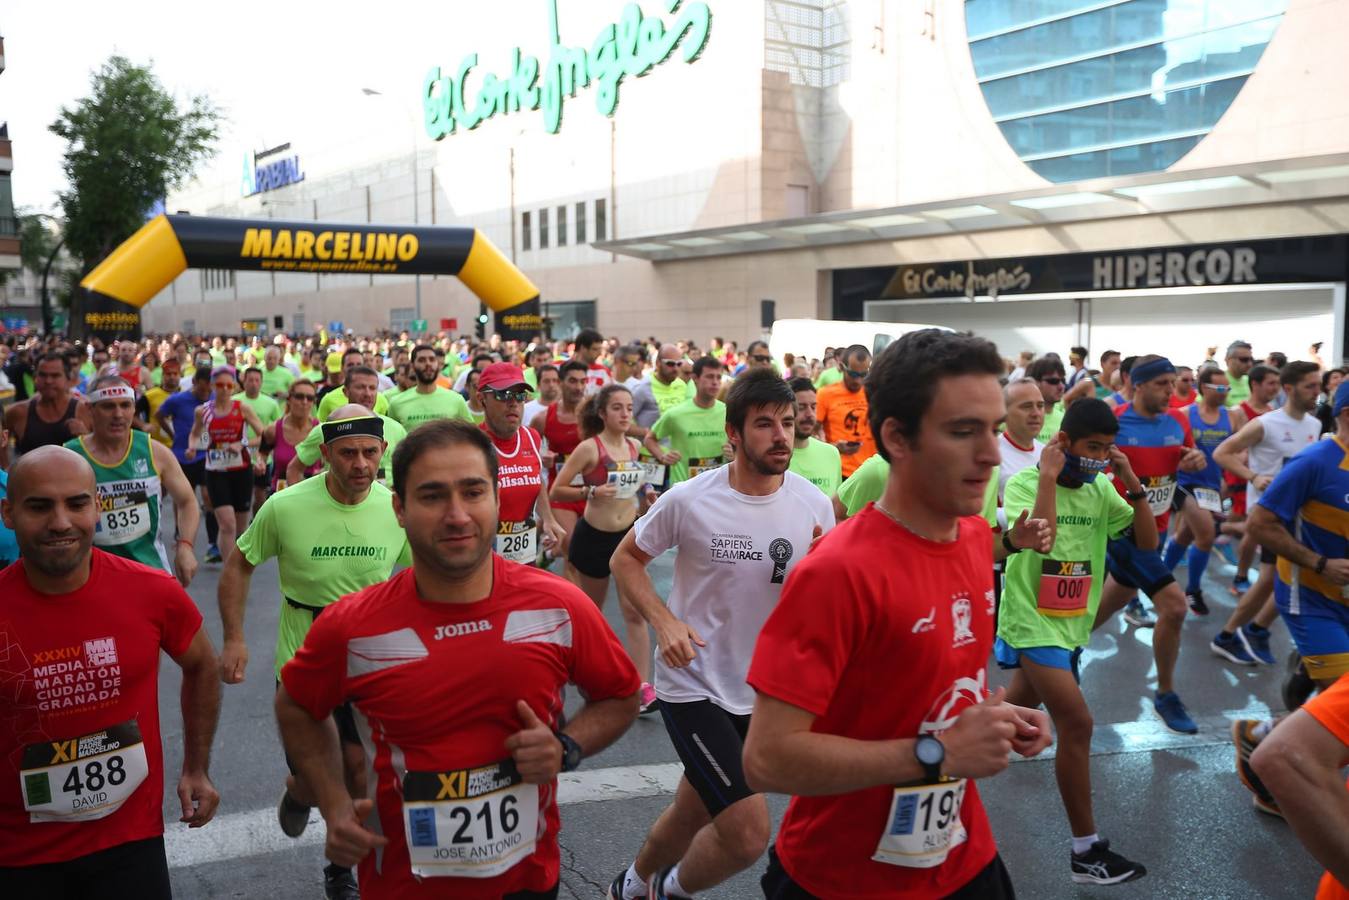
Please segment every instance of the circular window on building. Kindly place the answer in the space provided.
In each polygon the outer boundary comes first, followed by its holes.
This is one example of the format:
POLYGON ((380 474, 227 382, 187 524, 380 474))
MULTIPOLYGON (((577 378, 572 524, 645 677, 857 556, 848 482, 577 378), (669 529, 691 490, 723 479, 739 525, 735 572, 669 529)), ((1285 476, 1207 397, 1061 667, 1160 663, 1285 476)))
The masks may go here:
POLYGON ((1245 84, 1282 19, 1288 0, 966 0, 966 21, 975 73, 993 118, 1018 156, 1046 180, 1060 182, 1162 170, 1179 160, 1211 130, 1245 84))

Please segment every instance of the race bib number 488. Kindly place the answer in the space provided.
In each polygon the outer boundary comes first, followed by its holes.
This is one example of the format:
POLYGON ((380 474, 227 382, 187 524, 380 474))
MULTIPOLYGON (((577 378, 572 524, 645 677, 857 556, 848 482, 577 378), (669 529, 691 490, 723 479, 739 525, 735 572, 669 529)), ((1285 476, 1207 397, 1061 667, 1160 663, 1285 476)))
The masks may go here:
POLYGON ((148 762, 137 721, 133 719, 101 731, 73 738, 30 745, 24 749, 20 774, 24 804, 32 822, 70 822, 96 820, 114 813, 148 777, 148 762))
POLYGON ((413 874, 423 877, 447 877, 488 878, 503 873, 534 852, 538 830, 538 786, 524 783, 510 759, 489 766, 445 772, 408 772, 403 781, 404 826, 413 874))

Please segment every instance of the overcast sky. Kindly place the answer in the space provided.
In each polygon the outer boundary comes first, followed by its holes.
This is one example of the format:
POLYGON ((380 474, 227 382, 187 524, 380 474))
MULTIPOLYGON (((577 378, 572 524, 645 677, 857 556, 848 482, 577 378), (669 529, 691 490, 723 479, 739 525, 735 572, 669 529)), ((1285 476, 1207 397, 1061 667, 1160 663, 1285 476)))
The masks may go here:
POLYGON ((433 4, 392 0, 379 3, 342 1, 242 4, 208 0, 189 3, 154 0, 48 2, 21 0, 4 4, 0 30, 5 39, 6 71, 0 75, 0 121, 7 120, 14 153, 13 189, 15 204, 50 212, 65 181, 60 166, 64 143, 47 129, 63 107, 88 94, 90 73, 116 51, 138 63, 150 62, 165 88, 179 98, 204 93, 229 116, 221 131, 218 154, 202 176, 238 178, 243 153, 289 141, 298 149, 341 142, 360 143, 361 135, 395 128, 410 134, 409 115, 420 116, 416 94, 430 64, 452 65, 510 22, 528 52, 547 53, 547 19, 543 0, 498 0, 482 6, 461 1, 433 4), (384 99, 362 96, 362 86, 384 91, 384 99))

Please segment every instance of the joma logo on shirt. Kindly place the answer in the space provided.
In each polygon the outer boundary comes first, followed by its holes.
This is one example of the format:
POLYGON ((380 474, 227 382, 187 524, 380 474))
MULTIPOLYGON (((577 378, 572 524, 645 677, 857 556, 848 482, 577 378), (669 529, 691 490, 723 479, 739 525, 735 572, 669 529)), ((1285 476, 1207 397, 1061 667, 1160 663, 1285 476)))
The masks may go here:
POLYGON ((434 636, 435 640, 455 637, 492 630, 490 620, 482 619, 476 621, 437 626, 434 636))
POLYGON ((387 555, 387 548, 382 546, 356 545, 315 545, 311 551, 311 559, 351 557, 360 557, 383 561, 387 555))

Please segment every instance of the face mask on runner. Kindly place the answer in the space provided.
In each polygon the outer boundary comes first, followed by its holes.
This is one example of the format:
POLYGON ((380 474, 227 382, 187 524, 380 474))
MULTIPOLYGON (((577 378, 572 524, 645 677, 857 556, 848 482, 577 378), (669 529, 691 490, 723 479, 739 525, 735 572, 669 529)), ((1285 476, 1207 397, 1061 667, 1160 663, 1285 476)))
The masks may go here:
POLYGON ((1065 453, 1065 463, 1063 474, 1074 480, 1084 484, 1091 483, 1102 472, 1108 467, 1108 460, 1102 460, 1065 453))

